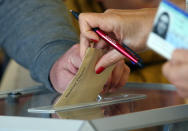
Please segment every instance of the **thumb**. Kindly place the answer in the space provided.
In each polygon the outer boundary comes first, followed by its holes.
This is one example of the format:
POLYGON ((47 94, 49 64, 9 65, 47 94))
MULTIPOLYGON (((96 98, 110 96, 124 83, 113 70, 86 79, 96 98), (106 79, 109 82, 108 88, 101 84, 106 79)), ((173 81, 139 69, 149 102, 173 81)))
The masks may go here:
POLYGON ((100 67, 106 68, 112 65, 125 58, 124 56, 114 49, 110 51, 103 56, 101 58, 98 62, 95 68, 96 72, 100 67))
POLYGON ((82 62, 80 55, 80 49, 79 51, 80 45, 78 44, 74 45, 66 54, 67 58, 68 57, 66 61, 63 62, 65 63, 63 63, 65 67, 65 69, 66 69, 73 73, 74 74, 76 74, 78 69, 79 69, 80 66, 82 62))

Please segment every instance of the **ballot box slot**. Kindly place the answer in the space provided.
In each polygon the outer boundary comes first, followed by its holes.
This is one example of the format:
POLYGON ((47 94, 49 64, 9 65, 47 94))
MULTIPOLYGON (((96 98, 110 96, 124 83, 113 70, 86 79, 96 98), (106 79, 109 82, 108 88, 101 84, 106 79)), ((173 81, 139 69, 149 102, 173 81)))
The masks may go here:
POLYGON ((90 108, 100 107, 116 104, 122 103, 131 102, 143 99, 147 98, 146 97, 146 95, 142 94, 123 94, 119 95, 115 96, 115 95, 111 97, 105 97, 103 98, 99 101, 92 102, 88 103, 83 103, 75 105, 64 106, 60 107, 47 106, 43 107, 29 108, 28 111, 30 113, 43 113, 52 114, 58 112, 65 112, 70 111, 83 109, 90 108))

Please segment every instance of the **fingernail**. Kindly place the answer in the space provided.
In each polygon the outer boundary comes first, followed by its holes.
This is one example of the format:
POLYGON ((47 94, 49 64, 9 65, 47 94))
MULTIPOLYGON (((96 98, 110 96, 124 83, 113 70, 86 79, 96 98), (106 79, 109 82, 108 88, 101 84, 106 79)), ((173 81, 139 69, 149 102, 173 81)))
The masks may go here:
POLYGON ((104 67, 100 67, 96 70, 96 74, 99 74, 103 72, 105 68, 104 67))
POLYGON ((98 41, 93 39, 91 39, 94 43, 98 43, 98 41))

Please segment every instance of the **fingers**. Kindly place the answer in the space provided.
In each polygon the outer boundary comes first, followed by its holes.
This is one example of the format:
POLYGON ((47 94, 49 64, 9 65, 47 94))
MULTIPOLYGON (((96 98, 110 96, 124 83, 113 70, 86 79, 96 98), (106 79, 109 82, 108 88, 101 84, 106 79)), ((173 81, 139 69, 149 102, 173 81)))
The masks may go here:
POLYGON ((83 61, 83 57, 84 58, 87 48, 89 47, 89 40, 85 38, 87 37, 82 37, 80 34, 80 56, 83 61))
MULTIPOLYGON (((81 13, 79 17, 79 22, 81 35, 80 36, 80 45, 81 43, 80 54, 81 58, 83 59, 87 48, 89 47, 89 41, 94 41, 96 43, 100 41, 100 39, 96 33, 91 29, 97 27, 105 31, 106 32, 113 32, 114 26, 118 24, 112 24, 112 20, 110 15, 105 15, 102 13, 81 13)), ((100 43, 99 46, 96 46, 100 48, 100 43)), ((104 46, 104 43, 103 44, 104 46)))
POLYGON ((187 97, 188 95, 188 63, 179 63, 170 62, 166 63, 163 67, 163 73, 170 82, 175 85, 177 89, 179 94, 184 97, 187 97))
POLYGON ((112 78, 114 79, 112 79, 109 92, 113 92, 114 91, 116 87, 118 87, 119 82, 122 76, 123 76, 124 70, 124 64, 123 66, 124 62, 123 64, 121 60, 120 62, 117 63, 115 68, 114 69, 112 73, 112 78))
POLYGON ((99 37, 98 36, 92 29, 93 28, 99 27, 100 23, 98 21, 99 17, 100 19, 100 14, 94 13, 82 13, 79 15, 79 19, 80 31, 83 36, 89 39, 99 41, 99 37))
POLYGON ((65 69, 66 69, 71 72, 71 73, 76 74, 80 66, 82 61, 80 55, 80 46, 79 44, 75 44, 70 50, 68 50, 64 56, 65 59, 62 61, 60 66, 61 66, 65 69))
POLYGON ((104 94, 105 93, 109 92, 109 89, 111 85, 112 79, 112 74, 111 74, 108 80, 104 86, 102 93, 104 94))
POLYGON ((82 59, 84 58, 86 50, 89 46, 90 39, 91 40, 92 40, 96 42, 100 41, 99 40, 99 39, 98 35, 92 30, 92 28, 97 27, 98 27, 96 23, 96 26, 91 26, 92 20, 91 23, 88 23, 88 18, 90 21, 91 17, 88 13, 82 13, 82 15, 81 13, 79 17, 80 33, 81 31, 80 40, 80 55, 82 59))
POLYGON ((57 64, 54 66, 53 66, 50 72, 50 80, 52 84, 52 85, 57 92, 62 93, 65 91, 68 85, 73 78, 74 76, 74 74, 73 74, 69 71, 67 69, 59 68, 57 65, 57 64))
MULTIPOLYGON (((121 87, 125 86, 126 82, 128 81, 128 77, 130 72, 130 70, 128 66, 124 64, 123 66, 124 66, 123 70, 124 69, 121 76, 120 74, 119 77, 120 78, 118 82, 117 80, 117 84, 116 82, 115 86, 111 86, 110 90, 109 91, 109 92, 113 92, 119 89, 119 88, 123 88, 121 87)), ((114 79, 116 78, 114 77, 113 77, 114 79)), ((113 83, 113 81, 111 82, 113 83)), ((113 85, 115 84, 111 84, 113 85)))
POLYGON ((118 87, 122 87, 125 86, 126 82, 127 83, 130 72, 130 68, 125 64, 124 66, 124 70, 123 75, 120 80, 119 83, 118 87))
POLYGON ((108 47, 104 40, 100 39, 100 41, 95 44, 94 48, 101 49, 106 49, 104 48, 108 47))
POLYGON ((120 88, 124 86, 128 79, 128 78, 130 71, 129 67, 123 62, 125 61, 121 61, 117 63, 116 66, 113 71, 105 86, 104 85, 104 89, 103 93, 112 92, 113 92, 120 88))
POLYGON ((121 15, 126 15, 124 14, 130 10, 115 9, 107 9, 104 13, 114 14, 121 15))
MULTIPOLYGON (((164 64, 162 68, 162 71, 165 77, 168 79, 170 79, 170 77, 172 74, 171 75, 172 71, 171 73, 171 68, 169 68, 171 64, 169 63, 171 62, 168 62, 164 64)), ((170 81, 171 80, 169 80, 169 81, 170 81)))
MULTIPOLYGON (((77 55, 73 56, 70 57, 70 64, 73 64, 71 66, 75 68, 76 70, 77 68, 76 72, 72 72, 75 74, 76 74, 78 69, 80 68, 82 61, 81 57, 80 57, 78 53, 77 55)), ((71 72, 71 69, 70 70, 71 72)))
POLYGON ((188 64, 178 64, 180 63, 176 64, 171 62, 167 62, 163 67, 163 73, 170 82, 175 85, 179 86, 183 86, 187 84, 188 84, 188 64))
POLYGON ((95 69, 96 71, 101 67, 106 68, 110 66, 110 65, 114 65, 113 64, 118 62, 119 61, 124 59, 125 57, 117 51, 114 49, 110 51, 103 56, 101 58, 96 65, 95 69))
POLYGON ((175 81, 177 80, 176 76, 179 75, 175 73, 178 73, 175 71, 179 70, 177 65, 175 64, 170 63, 172 62, 168 62, 163 66, 162 70, 165 77, 173 84, 175 84, 175 81))
POLYGON ((156 10, 151 9, 131 10, 114 10, 110 9, 112 10, 108 10, 104 13, 84 13, 80 14, 79 19, 80 28, 81 34, 80 38, 81 42, 81 56, 83 59, 86 50, 89 46, 88 47, 90 39, 91 40, 98 41, 100 40, 98 36, 95 32, 92 31, 92 28, 96 28, 97 27, 106 32, 115 34, 116 39, 120 41, 124 41, 126 37, 126 42, 130 43, 131 44, 134 50, 138 50, 141 51, 146 48, 145 43, 147 37, 150 31, 152 26, 153 18, 155 16, 156 10))
POLYGON ((56 82, 55 85, 57 86, 54 86, 56 90, 60 93, 63 93, 66 89, 71 81, 75 75, 76 74, 72 74, 70 71, 66 70, 61 71, 63 72, 58 73, 57 79, 54 81, 56 82))
MULTIPOLYGON (((85 37, 81 37, 80 40, 80 56, 83 61, 85 54, 88 47, 90 47, 90 41, 88 41, 85 37)), ((100 49, 104 49, 108 47, 108 46, 105 42, 105 41, 101 39, 97 42, 98 41, 95 41, 94 46, 94 48, 100 49)))
POLYGON ((79 67, 80 67, 81 63, 81 59, 79 53, 79 44, 76 44, 72 47, 63 55, 55 62, 50 71, 50 81, 55 90, 56 90, 60 93, 63 93, 68 86, 68 85, 71 81, 77 72, 79 67))
MULTIPOLYGON (((80 30, 81 33, 80 38, 80 55, 82 59, 84 58, 86 51, 86 50, 89 46, 90 40, 92 40, 96 42, 100 41, 99 40, 99 39, 98 35, 91 29, 95 27, 92 26, 91 27, 89 23, 88 25, 88 19, 90 19, 90 15, 86 14, 80 14, 79 18, 80 30)), ((97 25, 96 27, 98 27, 97 25)))
MULTIPOLYGON (((118 24, 119 21, 115 19, 116 20, 112 19, 112 15, 108 14, 100 13, 81 13, 79 17, 79 21, 80 29, 81 33, 88 38, 93 39, 99 40, 99 38, 96 33, 95 34, 92 30, 92 28, 96 28, 97 27, 106 32, 113 32, 114 26, 118 26, 115 24, 118 24)), ((113 17, 118 17, 114 15, 113 17)))

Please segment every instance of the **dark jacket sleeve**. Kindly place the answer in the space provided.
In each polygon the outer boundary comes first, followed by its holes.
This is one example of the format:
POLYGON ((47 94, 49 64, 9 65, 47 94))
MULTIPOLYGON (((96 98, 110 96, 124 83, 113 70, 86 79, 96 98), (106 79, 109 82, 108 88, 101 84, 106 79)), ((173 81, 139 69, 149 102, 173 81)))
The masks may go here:
POLYGON ((71 46, 77 42, 77 37, 71 25, 69 20, 67 11, 62 1, 63 0, 0 0, 0 44, 5 50, 11 58, 15 59, 18 63, 29 69, 32 77, 36 80, 42 83, 51 90, 52 88, 49 79, 49 73, 52 66, 56 60, 68 50, 71 46))

